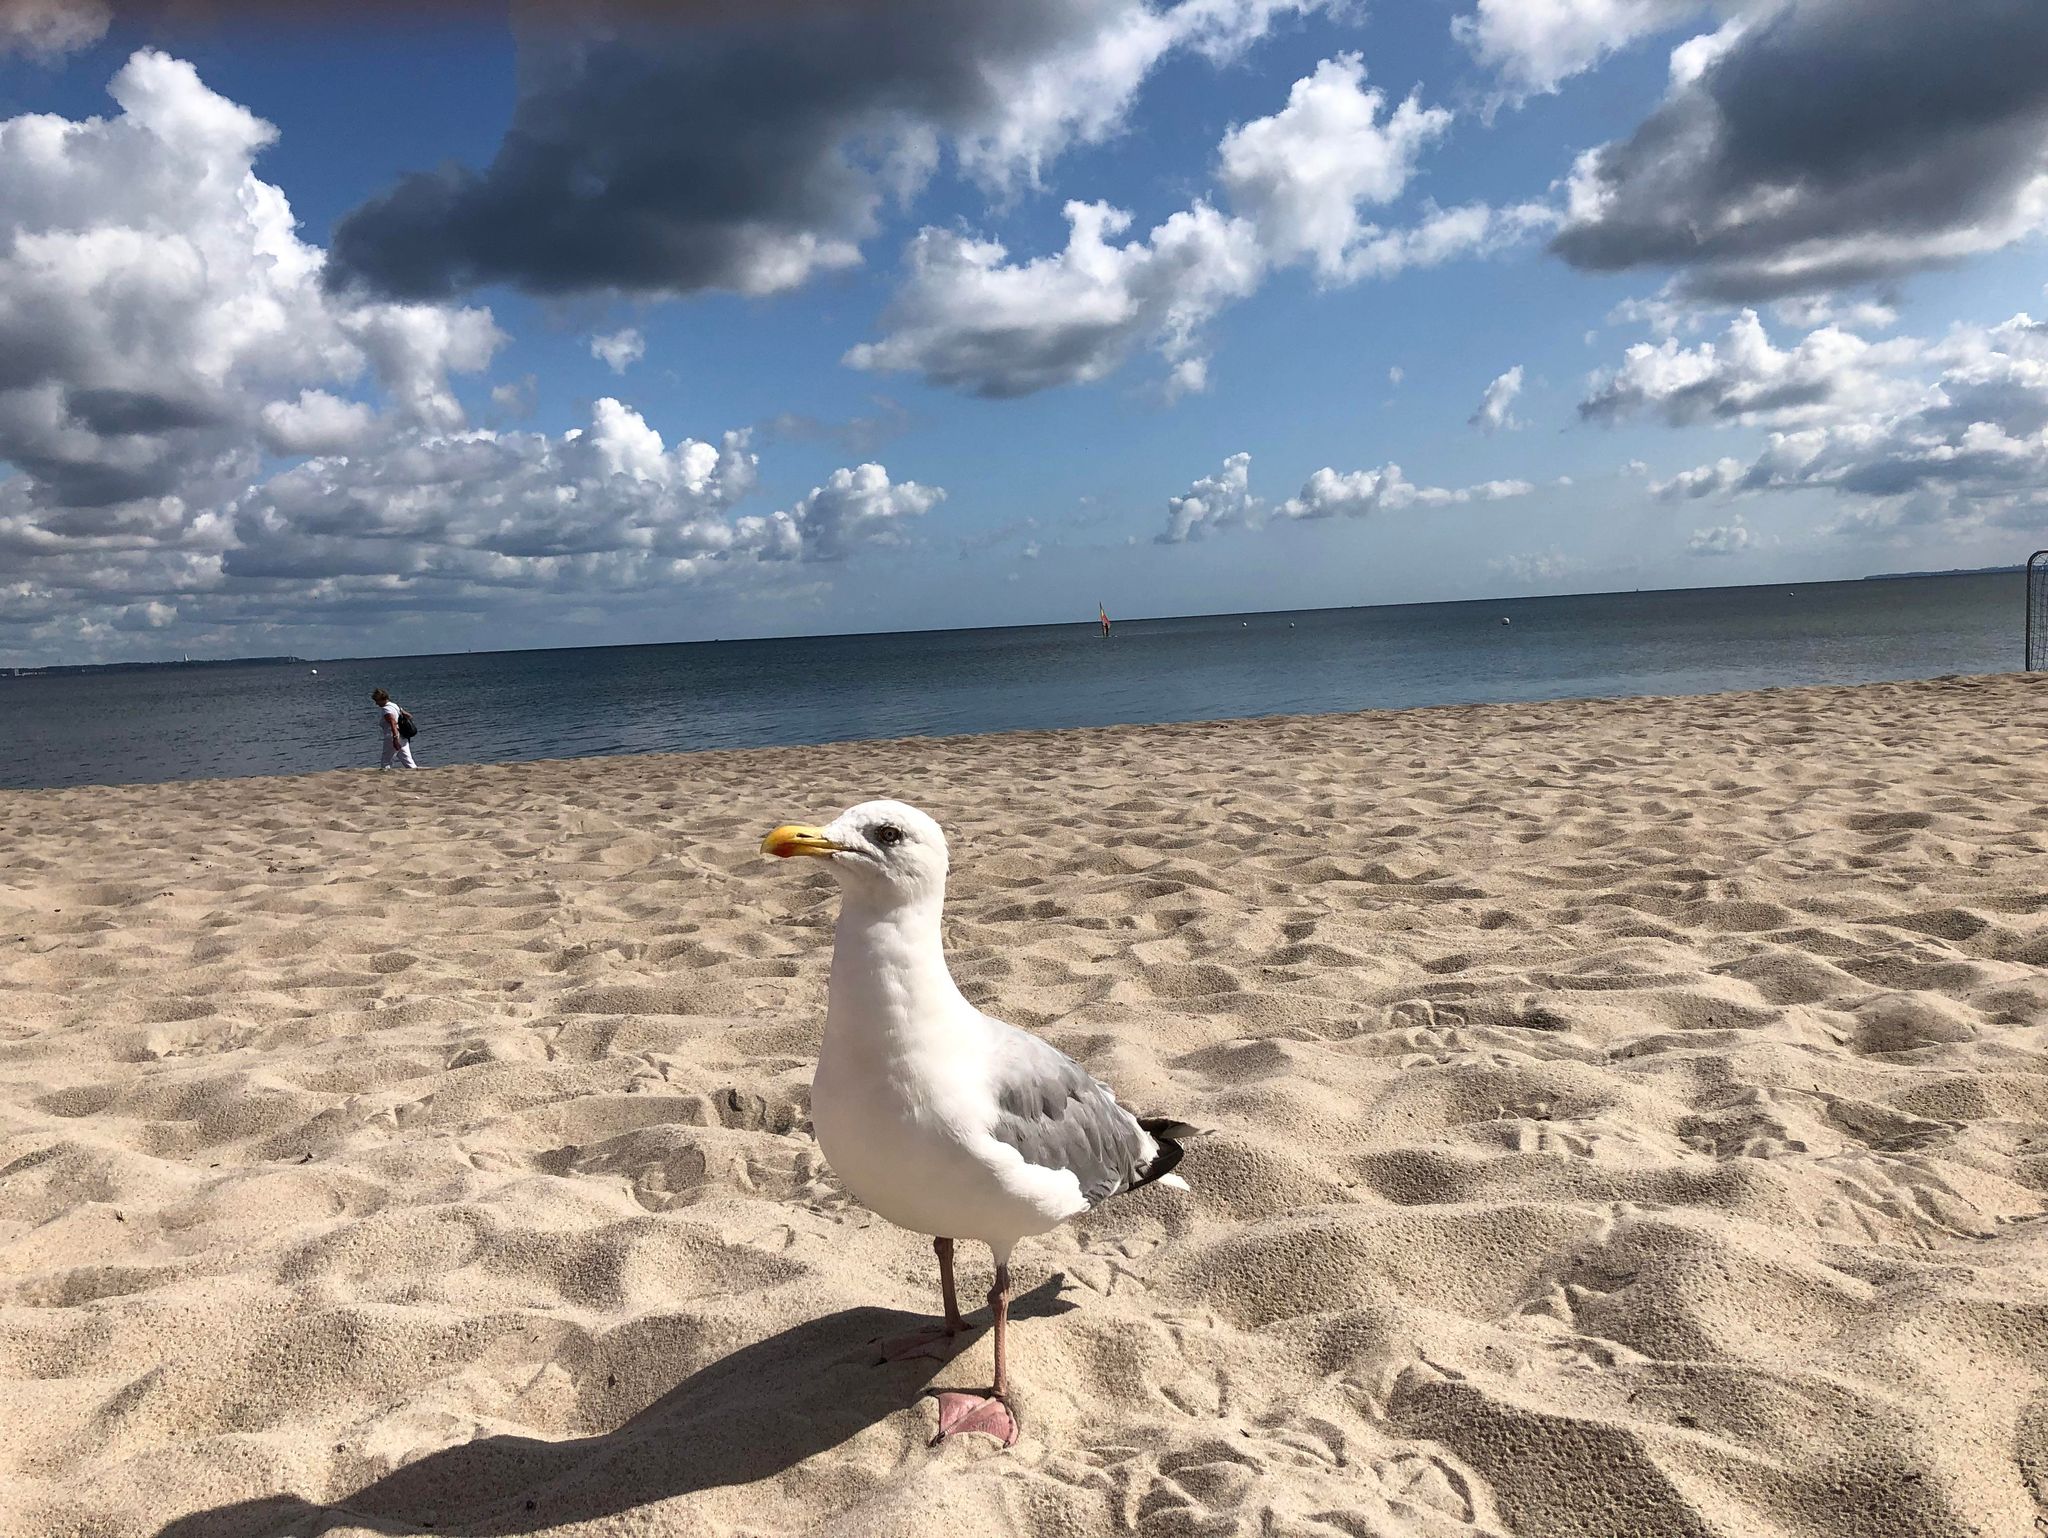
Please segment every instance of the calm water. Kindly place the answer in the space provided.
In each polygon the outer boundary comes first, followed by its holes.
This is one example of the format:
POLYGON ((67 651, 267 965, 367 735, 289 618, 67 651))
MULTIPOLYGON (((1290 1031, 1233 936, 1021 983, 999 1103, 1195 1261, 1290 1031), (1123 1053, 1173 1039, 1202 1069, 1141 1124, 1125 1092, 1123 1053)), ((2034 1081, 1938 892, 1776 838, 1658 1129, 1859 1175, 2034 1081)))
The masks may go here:
POLYGON ((2023 577, 1999 575, 1515 600, 1123 622, 1105 643, 1090 625, 396 658, 279 665, 0 679, 0 785, 12 788, 308 771, 376 763, 379 738, 368 689, 383 684, 421 723, 415 750, 423 766, 457 763, 1504 700, 1714 691, 1787 684, 1866 681, 2013 670, 2020 663, 2023 577))

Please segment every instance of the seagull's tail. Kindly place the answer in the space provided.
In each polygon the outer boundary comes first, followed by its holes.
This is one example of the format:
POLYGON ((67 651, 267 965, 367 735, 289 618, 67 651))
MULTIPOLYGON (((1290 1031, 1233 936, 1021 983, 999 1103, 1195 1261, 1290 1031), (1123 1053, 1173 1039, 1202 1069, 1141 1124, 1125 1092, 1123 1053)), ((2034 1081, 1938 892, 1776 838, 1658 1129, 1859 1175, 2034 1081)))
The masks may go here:
POLYGON ((1200 1135, 1200 1129, 1181 1121, 1160 1117, 1139 1117, 1139 1125, 1157 1144, 1157 1153, 1130 1189, 1156 1182, 1171 1188, 1183 1190, 1190 1189, 1182 1178, 1172 1173, 1184 1156, 1184 1140, 1200 1135))

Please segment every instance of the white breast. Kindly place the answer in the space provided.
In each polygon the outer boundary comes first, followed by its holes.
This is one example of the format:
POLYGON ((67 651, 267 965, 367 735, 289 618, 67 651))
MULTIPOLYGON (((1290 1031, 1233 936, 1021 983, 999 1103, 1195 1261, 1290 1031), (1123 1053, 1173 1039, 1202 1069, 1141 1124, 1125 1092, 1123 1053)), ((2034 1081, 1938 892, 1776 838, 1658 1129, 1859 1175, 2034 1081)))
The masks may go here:
POLYGON ((955 1052, 894 1055, 865 1050, 870 1044, 829 1024, 813 1084, 812 1119, 820 1147, 840 1183, 863 1205, 894 1224, 923 1234, 987 1242, 1005 1252, 1018 1238, 1047 1231, 1087 1206, 1072 1175, 1028 1166, 1015 1150, 989 1136, 992 1106, 971 1080, 975 1054, 955 1052))

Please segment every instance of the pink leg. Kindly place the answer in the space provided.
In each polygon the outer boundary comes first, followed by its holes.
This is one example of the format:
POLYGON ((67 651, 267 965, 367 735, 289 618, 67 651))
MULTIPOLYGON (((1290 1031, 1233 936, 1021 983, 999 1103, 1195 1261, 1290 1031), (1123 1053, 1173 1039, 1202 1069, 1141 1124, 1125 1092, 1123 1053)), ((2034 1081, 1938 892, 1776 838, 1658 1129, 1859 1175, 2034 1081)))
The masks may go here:
POLYGON ((956 1339, 968 1328, 958 1309, 953 1268, 954 1240, 942 1237, 934 1239, 933 1244, 938 1260, 945 1317, 943 1322, 886 1340, 881 1344, 882 1360, 900 1360, 919 1357, 928 1357, 942 1361, 950 1360, 957 1350, 956 1339))
POLYGON ((1006 1337, 1010 1280, 1006 1264, 996 1266, 994 1284, 988 1297, 994 1321, 994 1374, 993 1395, 1000 1400, 1007 1394, 1006 1337))
POLYGON ((934 1248, 938 1258, 946 1329, 951 1333, 957 1334, 965 1331, 967 1326, 958 1309, 953 1263, 955 1242, 949 1238, 934 1238, 934 1248))
POLYGON ((994 1322, 995 1380, 991 1393, 986 1396, 947 1390, 938 1392, 939 1427, 933 1445, 949 1436, 967 1432, 981 1432, 997 1438, 1006 1447, 1013 1446, 1021 1435, 1017 1419, 1007 1403, 1006 1334, 1010 1280, 1006 1263, 998 1263, 989 1299, 994 1322))

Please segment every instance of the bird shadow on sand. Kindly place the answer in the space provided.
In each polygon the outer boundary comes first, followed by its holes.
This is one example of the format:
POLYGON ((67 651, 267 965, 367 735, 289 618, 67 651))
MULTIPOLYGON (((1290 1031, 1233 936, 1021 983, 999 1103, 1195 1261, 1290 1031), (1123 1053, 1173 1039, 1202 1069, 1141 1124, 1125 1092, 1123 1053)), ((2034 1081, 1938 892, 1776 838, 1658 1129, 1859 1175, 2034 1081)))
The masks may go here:
MULTIPOLYGON (((487 1436, 428 1454, 335 1501, 322 1503, 283 1493, 196 1511, 167 1523, 155 1538, 311 1538, 342 1526, 383 1534, 432 1534, 439 1538, 499 1538, 603 1518, 698 1491, 759 1481, 833 1448, 915 1401, 943 1364, 926 1357, 877 1366, 874 1340, 928 1323, 927 1319, 883 1308, 858 1308, 816 1319, 740 1349, 697 1372, 612 1431, 558 1442, 510 1435, 487 1436)), ((1062 1278, 1056 1275, 1011 1302, 1012 1318, 1055 1316, 1076 1306, 1058 1298, 1062 1278)), ((988 1330, 986 1311, 976 1311, 963 1350, 988 1330)))

